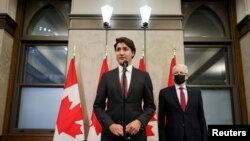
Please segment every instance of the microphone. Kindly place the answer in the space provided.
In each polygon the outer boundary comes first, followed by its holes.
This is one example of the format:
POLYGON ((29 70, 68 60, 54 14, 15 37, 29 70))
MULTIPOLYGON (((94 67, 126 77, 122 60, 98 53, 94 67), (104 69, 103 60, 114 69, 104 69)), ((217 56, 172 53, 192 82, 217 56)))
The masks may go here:
POLYGON ((128 61, 126 60, 122 63, 123 69, 123 71, 125 71, 128 65, 128 61))

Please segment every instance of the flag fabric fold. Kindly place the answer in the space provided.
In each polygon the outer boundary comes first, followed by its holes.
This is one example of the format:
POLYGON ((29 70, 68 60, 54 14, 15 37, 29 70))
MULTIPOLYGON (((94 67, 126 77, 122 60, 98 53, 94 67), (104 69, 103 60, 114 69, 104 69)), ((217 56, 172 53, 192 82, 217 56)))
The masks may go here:
POLYGON ((144 58, 142 57, 141 56, 139 63, 139 68, 138 66, 139 70, 146 71, 146 67, 144 62, 144 58))
POLYGON ((83 117, 82 108, 80 102, 80 98, 78 84, 77 76, 75 66, 75 58, 72 58, 70 62, 65 84, 64 87, 64 92, 61 101, 61 103, 57 119, 55 131, 53 139, 53 141, 82 141, 85 139, 84 132, 83 122, 84 118, 83 117))
POLYGON ((168 82, 167 86, 173 86, 175 84, 172 76, 172 70, 173 68, 176 64, 176 60, 175 55, 174 55, 171 60, 171 62, 169 72, 168 82))
MULTIPOLYGON (((102 128, 93 110, 92 109, 91 120, 88 136, 87 141, 100 141, 102 128)), ((109 70, 107 61, 107 57, 106 56, 103 60, 100 72, 98 84, 99 84, 101 78, 103 74, 109 70)))
MULTIPOLYGON (((158 129, 157 120, 157 116, 156 112, 155 112, 149 122, 147 126, 146 127, 146 133, 148 141, 158 141, 158 129)), ((146 66, 144 62, 144 58, 142 57, 139 61, 139 65, 138 69, 144 71, 146 71, 146 66)))

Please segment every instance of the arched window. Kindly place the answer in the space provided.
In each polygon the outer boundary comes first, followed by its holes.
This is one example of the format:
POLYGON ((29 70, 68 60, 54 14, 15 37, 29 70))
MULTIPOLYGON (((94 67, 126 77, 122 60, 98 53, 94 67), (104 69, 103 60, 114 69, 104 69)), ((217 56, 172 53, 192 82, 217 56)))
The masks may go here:
POLYGON ((28 35, 32 35, 51 36, 67 36, 68 34, 67 25, 66 20, 62 13, 56 9, 56 8, 51 5, 47 5, 39 10, 33 17, 29 25, 28 30, 28 35))
POLYGON ((225 35, 225 33, 223 25, 221 21, 217 15, 211 10, 208 8, 204 6, 202 6, 194 11, 188 19, 184 29, 184 36, 187 37, 224 37, 225 35))
POLYGON ((19 67, 16 82, 16 88, 14 93, 12 114, 11 118, 11 132, 20 133, 20 134, 25 133, 50 133, 55 130, 56 120, 64 86, 67 63, 68 33, 68 16, 70 4, 70 1, 52 0, 26 0, 24 5, 25 5, 23 21, 23 31, 21 39, 20 52, 18 60, 19 67))

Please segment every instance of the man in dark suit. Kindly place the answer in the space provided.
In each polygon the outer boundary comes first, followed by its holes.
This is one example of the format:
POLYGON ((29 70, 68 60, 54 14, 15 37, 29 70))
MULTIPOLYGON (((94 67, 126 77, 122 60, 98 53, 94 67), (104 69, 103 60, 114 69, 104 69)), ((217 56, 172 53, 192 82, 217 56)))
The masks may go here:
POLYGON ((141 141, 147 141, 145 128, 147 124, 152 116, 156 108, 154 103, 153 92, 153 88, 150 76, 147 72, 140 71, 132 66, 132 60, 136 52, 135 46, 132 40, 125 37, 120 37, 122 38, 117 38, 114 47, 117 61, 119 65, 118 67, 104 74, 101 79, 100 83, 98 87, 97 94, 94 104, 94 110, 97 117, 102 127, 101 141, 122 141, 126 140, 141 141), (124 68, 123 64, 126 60, 128 62, 128 66, 124 68), (126 81, 121 77, 126 76, 126 81), (122 81, 122 84, 119 83, 122 81))
POLYGON ((207 141, 207 128, 204 114, 203 103, 201 94, 200 90, 189 87, 186 86, 186 81, 188 78, 188 71, 187 66, 182 64, 177 64, 179 65, 174 66, 172 71, 173 73, 173 78, 175 82, 175 85, 160 90, 159 101, 158 121, 158 125, 159 141, 207 141))

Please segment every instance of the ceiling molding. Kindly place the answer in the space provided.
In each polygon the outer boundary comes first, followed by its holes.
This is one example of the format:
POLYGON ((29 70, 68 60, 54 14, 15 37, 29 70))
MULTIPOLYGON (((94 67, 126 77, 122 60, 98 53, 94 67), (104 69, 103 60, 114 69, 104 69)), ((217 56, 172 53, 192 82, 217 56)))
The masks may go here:
MULTIPOLYGON (((182 15, 151 15, 150 18, 147 30, 178 30, 183 29, 182 23, 183 17, 182 15)), ((74 14, 70 15, 69 14, 70 20, 70 30, 83 30, 81 29, 88 30, 101 30, 105 29, 103 26, 102 16, 100 15, 84 15, 74 14)), ((112 15, 110 22, 111 27, 108 29, 115 30, 134 30, 143 29, 141 26, 141 17, 138 15, 112 15)))

